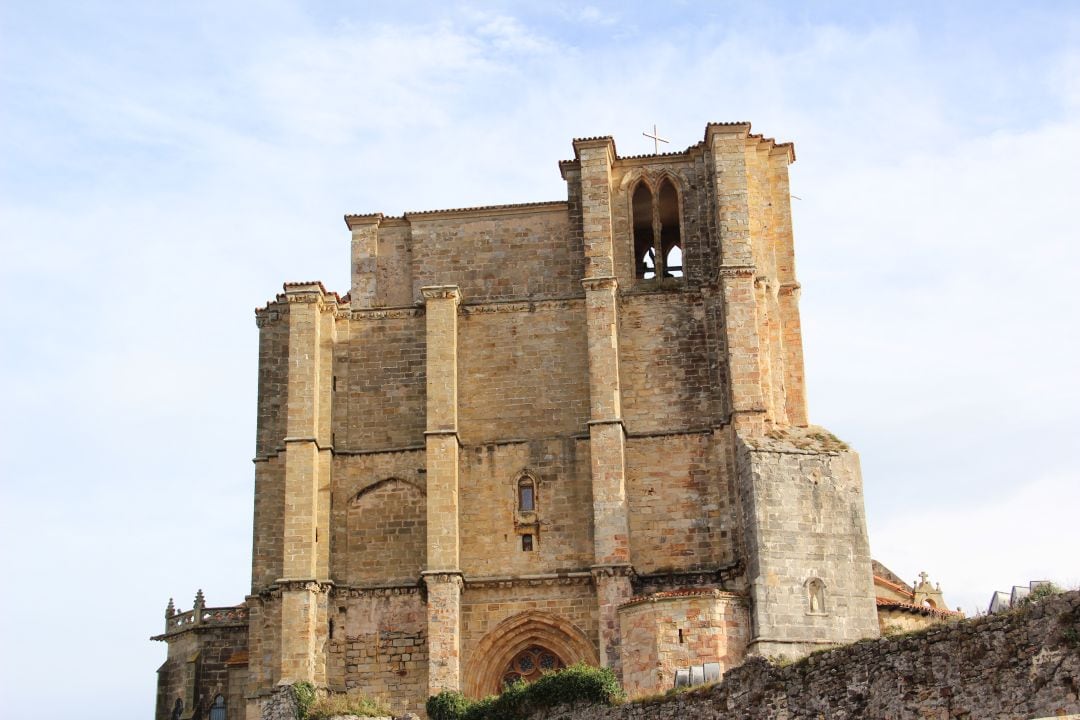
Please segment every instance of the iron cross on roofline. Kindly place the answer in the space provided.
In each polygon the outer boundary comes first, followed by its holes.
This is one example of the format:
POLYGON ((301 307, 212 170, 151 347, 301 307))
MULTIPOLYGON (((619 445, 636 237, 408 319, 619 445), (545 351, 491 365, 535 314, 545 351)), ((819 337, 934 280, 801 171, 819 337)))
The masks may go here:
POLYGON ((654 140, 654 154, 659 154, 659 142, 668 143, 669 141, 658 136, 657 127, 654 123, 652 134, 651 135, 647 132, 641 133, 645 136, 650 138, 654 140))

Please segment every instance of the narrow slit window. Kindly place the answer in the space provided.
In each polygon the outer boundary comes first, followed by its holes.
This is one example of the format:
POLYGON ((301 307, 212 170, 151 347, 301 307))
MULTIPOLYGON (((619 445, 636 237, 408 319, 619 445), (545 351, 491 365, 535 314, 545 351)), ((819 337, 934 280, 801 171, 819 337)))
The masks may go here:
POLYGON ((653 196, 648 186, 643 182, 638 185, 633 194, 633 224, 635 271, 636 278, 649 279, 656 277, 656 256, 653 215, 653 196))
POLYGON ((534 542, 532 534, 523 534, 521 537, 522 551, 526 552, 530 552, 534 550, 534 542))

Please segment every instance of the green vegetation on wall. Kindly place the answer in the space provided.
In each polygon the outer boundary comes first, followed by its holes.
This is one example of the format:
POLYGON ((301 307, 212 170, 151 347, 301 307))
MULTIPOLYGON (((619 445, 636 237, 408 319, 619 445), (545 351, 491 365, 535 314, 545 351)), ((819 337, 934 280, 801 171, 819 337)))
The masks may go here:
POLYGON ((530 684, 519 682, 508 686, 501 694, 474 701, 466 698, 459 692, 444 691, 428 699, 426 709, 430 720, 514 720, 527 717, 538 710, 565 704, 583 703, 612 705, 623 701, 624 694, 613 672, 608 668, 598 668, 582 664, 577 664, 561 671, 547 674, 530 684))

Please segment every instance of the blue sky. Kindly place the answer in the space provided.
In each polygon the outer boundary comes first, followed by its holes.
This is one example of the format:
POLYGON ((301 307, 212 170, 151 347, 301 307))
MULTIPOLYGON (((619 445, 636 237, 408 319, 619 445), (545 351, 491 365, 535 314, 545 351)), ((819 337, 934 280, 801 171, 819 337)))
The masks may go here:
POLYGON ((873 554, 908 580, 924 568, 966 612, 985 606, 992 591, 1035 578, 1080 584, 1075 509, 1080 506, 1080 473, 1075 466, 1080 400, 1075 208, 1080 191, 1080 9, 1073 3, 807 3, 414 4, 278 3, 6 3, 0 10, 0 271, 7 301, 0 305, 0 534, 5 591, 0 598, 0 703, 14 716, 147 717, 165 647, 146 640, 160 629, 169 596, 185 609, 200 586, 213 606, 240 602, 248 585, 257 334, 252 313, 288 280, 322 279, 331 289, 348 290, 346 212, 387 212, 564 198, 556 161, 571 156, 570 138, 611 133, 624 155, 652 150, 640 133, 655 122, 677 150, 700 140, 706 121, 751 120, 756 131, 796 143, 798 160, 791 170, 811 417, 861 451, 873 554))

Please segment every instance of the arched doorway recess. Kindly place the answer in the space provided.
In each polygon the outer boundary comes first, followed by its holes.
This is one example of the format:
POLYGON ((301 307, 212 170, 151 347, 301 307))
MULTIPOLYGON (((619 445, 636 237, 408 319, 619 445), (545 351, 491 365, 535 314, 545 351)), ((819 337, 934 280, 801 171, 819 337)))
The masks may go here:
POLYGON ((506 619, 487 632, 469 656, 465 666, 463 690, 468 697, 479 698, 500 692, 509 670, 516 661, 526 657, 537 663, 552 663, 544 658, 545 653, 553 658, 556 664, 565 667, 580 662, 598 666, 597 652, 591 640, 574 624, 558 616, 538 611, 530 611, 517 614, 506 619))

